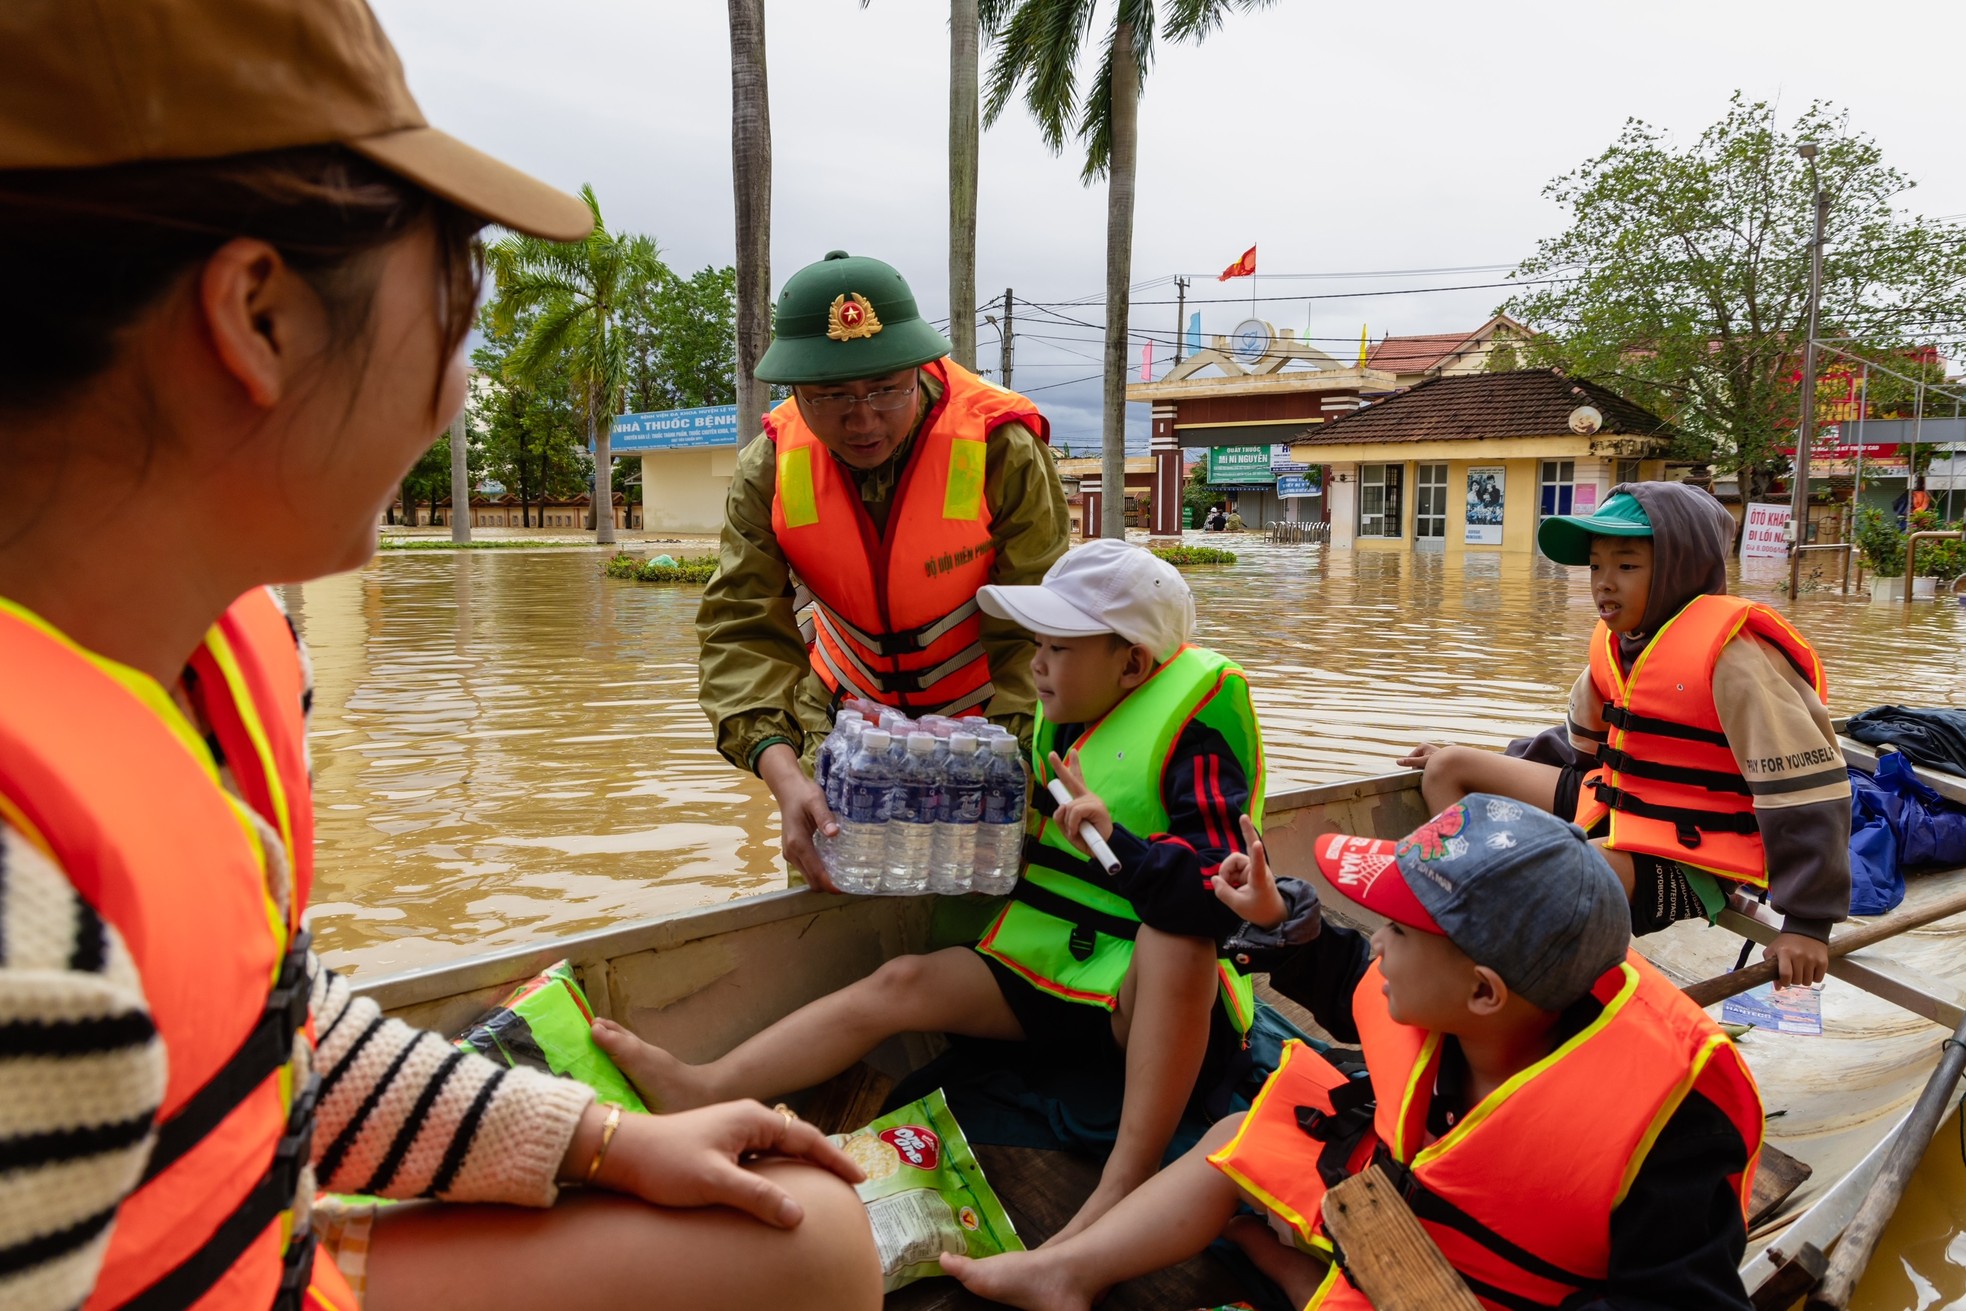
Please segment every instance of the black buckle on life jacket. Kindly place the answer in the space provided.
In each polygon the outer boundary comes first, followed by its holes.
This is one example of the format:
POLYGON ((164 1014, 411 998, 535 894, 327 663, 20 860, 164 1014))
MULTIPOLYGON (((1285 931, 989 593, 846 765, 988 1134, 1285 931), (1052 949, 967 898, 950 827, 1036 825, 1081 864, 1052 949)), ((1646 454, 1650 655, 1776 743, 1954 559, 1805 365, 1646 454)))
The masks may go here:
POLYGON ((1682 820, 1675 823, 1675 835, 1680 844, 1690 849, 1698 848, 1702 844, 1703 838, 1698 829, 1690 823, 1682 820))
POLYGON ((311 1281, 318 1238, 310 1226, 295 1235, 284 1256, 281 1278, 272 1306, 272 1311, 301 1311, 305 1304, 305 1295, 311 1281))
POLYGON ((1350 1160, 1358 1145, 1372 1128, 1376 1101, 1369 1080, 1363 1077, 1355 1077, 1327 1093, 1332 1109, 1328 1112, 1321 1108, 1301 1105, 1295 1108, 1295 1118, 1299 1128, 1309 1136, 1325 1145, 1319 1156, 1317 1171, 1329 1188, 1349 1177, 1350 1160))
POLYGON ((1090 959, 1096 950, 1096 932, 1083 924, 1072 924, 1068 942, 1068 948, 1074 958, 1082 963, 1090 959))

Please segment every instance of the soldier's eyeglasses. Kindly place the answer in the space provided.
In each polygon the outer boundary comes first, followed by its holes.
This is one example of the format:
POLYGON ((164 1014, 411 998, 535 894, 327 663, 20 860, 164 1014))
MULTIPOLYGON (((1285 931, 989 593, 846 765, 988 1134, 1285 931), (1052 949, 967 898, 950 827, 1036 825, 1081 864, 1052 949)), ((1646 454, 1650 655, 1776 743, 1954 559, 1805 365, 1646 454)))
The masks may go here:
POLYGON ((864 403, 872 412, 891 413, 905 409, 912 403, 917 389, 917 385, 912 383, 905 387, 876 390, 863 397, 837 394, 818 397, 801 394, 802 402, 816 413, 831 418, 845 418, 857 406, 864 403))

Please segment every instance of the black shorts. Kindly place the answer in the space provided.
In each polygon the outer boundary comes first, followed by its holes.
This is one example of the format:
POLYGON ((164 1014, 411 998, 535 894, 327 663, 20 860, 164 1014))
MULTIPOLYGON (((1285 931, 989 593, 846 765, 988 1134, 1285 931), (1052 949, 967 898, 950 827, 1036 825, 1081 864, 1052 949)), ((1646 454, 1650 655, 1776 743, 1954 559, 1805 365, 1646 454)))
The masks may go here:
POLYGON ((1026 1041, 1042 1051, 1076 1059, 1095 1058, 1119 1059, 1121 1050, 1113 1033, 1113 1014, 1102 1006, 1068 1001, 1038 987, 993 956, 979 950, 978 955, 989 968, 1006 1003, 1024 1033, 1026 1041))
POLYGON ((1571 820, 1575 817, 1584 779, 1588 771, 1576 764, 1560 765, 1552 805, 1552 813, 1562 820, 1571 820))
POLYGON ((1641 936, 1659 931, 1680 920, 1708 917, 1706 906, 1692 888, 1685 871, 1678 862, 1644 853, 1631 853, 1635 869, 1635 879, 1631 902, 1633 936, 1641 936))

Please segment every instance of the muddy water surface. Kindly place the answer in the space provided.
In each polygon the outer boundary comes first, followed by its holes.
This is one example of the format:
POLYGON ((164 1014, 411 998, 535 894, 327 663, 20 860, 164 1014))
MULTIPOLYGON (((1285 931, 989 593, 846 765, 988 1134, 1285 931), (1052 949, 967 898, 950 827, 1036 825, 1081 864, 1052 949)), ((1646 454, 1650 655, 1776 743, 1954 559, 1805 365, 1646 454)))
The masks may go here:
MULTIPOLYGON (((596 552, 568 550, 384 553, 362 570, 288 590, 315 662, 314 750, 321 853, 315 915, 317 941, 336 966, 368 976, 548 935, 590 929, 782 886, 775 810, 763 785, 722 762, 696 703, 695 590, 605 580, 596 552)), ((1437 556, 1337 554, 1237 540, 1238 565, 1193 571, 1202 641, 1247 667, 1270 750, 1272 788, 1386 771, 1400 750, 1423 738, 1492 747, 1559 720, 1594 619, 1582 570, 1485 558, 1450 567, 1437 556)), ((1966 706, 1966 610, 1949 602, 1904 608, 1813 592, 1789 604, 1773 575, 1739 579, 1740 590, 1787 610, 1825 655, 1837 714, 1885 703, 1966 706)), ((1858 1303, 1868 1310, 1966 1306, 1966 1175, 1951 1133, 1943 1134, 1858 1303)))

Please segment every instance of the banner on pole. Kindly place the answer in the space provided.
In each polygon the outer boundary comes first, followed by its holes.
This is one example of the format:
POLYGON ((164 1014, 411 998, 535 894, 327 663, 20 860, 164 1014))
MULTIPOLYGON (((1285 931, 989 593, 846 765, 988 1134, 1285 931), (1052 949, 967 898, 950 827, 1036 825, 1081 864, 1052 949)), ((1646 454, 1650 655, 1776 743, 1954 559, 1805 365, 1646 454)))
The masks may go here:
POLYGON ((1741 559, 1780 559, 1788 556, 1788 528, 1792 509, 1786 505, 1750 503, 1746 505, 1740 551, 1741 559))

